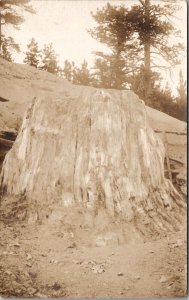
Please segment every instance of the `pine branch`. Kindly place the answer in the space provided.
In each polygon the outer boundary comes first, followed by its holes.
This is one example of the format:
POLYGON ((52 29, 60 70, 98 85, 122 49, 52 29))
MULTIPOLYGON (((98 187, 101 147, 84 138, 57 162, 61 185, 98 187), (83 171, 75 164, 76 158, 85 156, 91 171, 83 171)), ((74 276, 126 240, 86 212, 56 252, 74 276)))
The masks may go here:
POLYGON ((145 4, 143 0, 139 0, 139 1, 143 6, 144 8, 145 6, 145 4))

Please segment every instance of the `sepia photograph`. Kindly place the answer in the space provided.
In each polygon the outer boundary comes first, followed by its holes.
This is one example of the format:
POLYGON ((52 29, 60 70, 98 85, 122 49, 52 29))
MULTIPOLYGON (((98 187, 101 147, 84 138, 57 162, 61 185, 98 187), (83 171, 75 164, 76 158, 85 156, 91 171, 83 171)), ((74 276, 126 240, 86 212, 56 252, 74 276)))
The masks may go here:
POLYGON ((115 298, 120 299, 184 298, 188 296, 187 282, 187 50, 187 0, 0 0, 0 298, 79 298, 115 298))

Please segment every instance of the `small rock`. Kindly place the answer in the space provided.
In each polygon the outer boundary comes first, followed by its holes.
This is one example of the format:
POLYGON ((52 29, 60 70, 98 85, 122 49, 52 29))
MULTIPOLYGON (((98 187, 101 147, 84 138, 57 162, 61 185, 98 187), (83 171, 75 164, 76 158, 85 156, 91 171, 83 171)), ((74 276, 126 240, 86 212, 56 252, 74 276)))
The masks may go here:
POLYGON ((116 275, 118 276, 122 276, 125 275, 121 272, 120 272, 116 275))
POLYGON ((81 264, 81 262, 77 260, 73 260, 73 263, 76 264, 81 264))
POLYGON ((23 272, 23 268, 22 267, 18 267, 18 271, 21 272, 23 272))
POLYGON ((15 247, 19 247, 22 246, 18 243, 15 243, 11 245, 15 247))
POLYGON ((52 288, 56 291, 60 289, 61 289, 61 285, 57 282, 55 282, 52 286, 52 288))
POLYGON ((149 253, 154 253, 154 251, 152 250, 150 250, 149 253))
POLYGON ((167 280, 165 276, 161 276, 160 281, 160 283, 165 283, 167 280))
POLYGON ((140 280, 141 276, 140 278, 140 275, 136 275, 134 278, 134 279, 139 280, 140 280))
POLYGON ((22 285, 16 281, 13 281, 12 283, 14 287, 20 288, 19 287, 22 285))
POLYGON ((178 246, 182 246, 183 244, 182 240, 180 239, 178 239, 176 243, 178 246))
POLYGON ((76 246, 77 246, 75 242, 74 242, 69 246, 67 247, 70 248, 76 248, 76 246))
POLYGON ((178 239, 177 242, 172 244, 172 248, 174 248, 179 247, 183 245, 183 243, 181 239, 178 239))
POLYGON ((32 264, 28 262, 29 263, 24 264, 27 266, 31 268, 32 266, 32 264))
POLYGON ((173 249, 179 247, 177 244, 173 244, 172 247, 173 249))
POLYGON ((34 295, 37 291, 37 289, 31 287, 27 289, 27 291, 29 294, 30 295, 34 295))
POLYGON ((57 264, 58 262, 58 261, 53 259, 49 261, 51 262, 49 263, 52 263, 57 264))
POLYGON ((60 232, 58 232, 57 235, 57 237, 63 238, 64 237, 64 233, 60 232))
POLYGON ((36 293, 35 296, 39 298, 48 298, 48 296, 44 294, 40 293, 36 293))
POLYGON ((105 272, 105 270, 99 266, 97 265, 98 266, 94 266, 92 269, 93 273, 96 274, 100 274, 104 272, 105 272))
POLYGON ((31 254, 27 254, 27 258, 25 259, 29 260, 32 259, 32 255, 31 254))
POLYGON ((6 273, 4 274, 8 275, 12 275, 13 273, 10 271, 8 270, 4 272, 6 273))
POLYGON ((98 273, 100 274, 104 272, 105 272, 105 270, 101 268, 99 268, 98 273))
POLYGON ((27 273, 31 276, 30 277, 34 279, 37 278, 37 273, 35 272, 30 271, 27 273))
POLYGON ((91 260, 84 260, 83 263, 83 265, 90 265, 95 266, 96 264, 96 262, 91 260))
POLYGON ((29 278, 30 276, 28 272, 24 272, 24 275, 29 278))
POLYGON ((98 274, 98 269, 95 268, 92 270, 94 274, 98 274))

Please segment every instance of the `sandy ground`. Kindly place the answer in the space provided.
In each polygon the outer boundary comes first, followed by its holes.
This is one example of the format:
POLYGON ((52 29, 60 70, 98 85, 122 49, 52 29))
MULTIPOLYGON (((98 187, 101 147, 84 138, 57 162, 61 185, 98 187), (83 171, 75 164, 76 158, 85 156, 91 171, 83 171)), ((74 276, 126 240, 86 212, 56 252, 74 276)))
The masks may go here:
POLYGON ((87 228, 82 229, 82 241, 75 237, 73 231, 69 228, 65 231, 65 226, 58 222, 52 222, 46 221, 40 224, 29 224, 16 218, 17 210, 21 215, 22 211, 21 206, 18 205, 6 210, 1 209, 0 213, 1 221, 0 219, 1 234, 0 243, 1 247, 0 254, 0 297, 74 297, 79 298, 90 297, 97 298, 101 297, 105 298, 148 297, 182 297, 186 296, 186 273, 187 269, 186 254, 186 231, 170 233, 165 234, 157 240, 151 241, 133 240, 126 243, 110 243, 105 246, 102 245, 98 246, 90 242, 87 228))

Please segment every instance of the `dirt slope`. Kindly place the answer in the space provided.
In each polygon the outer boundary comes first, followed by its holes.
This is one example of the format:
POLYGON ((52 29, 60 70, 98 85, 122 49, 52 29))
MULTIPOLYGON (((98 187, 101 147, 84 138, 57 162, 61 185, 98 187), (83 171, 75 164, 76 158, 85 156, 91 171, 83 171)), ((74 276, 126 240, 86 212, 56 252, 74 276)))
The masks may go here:
POLYGON ((187 254, 186 249, 187 243, 186 228, 179 232, 167 233, 160 239, 148 242, 133 239, 132 241, 123 244, 122 242, 116 243, 91 245, 87 239, 88 235, 87 228, 83 229, 82 239, 77 239, 71 227, 64 230, 65 224, 57 222, 56 220, 48 220, 42 224, 27 224, 17 218, 24 213, 24 199, 15 199, 11 202, 9 198, 4 200, 0 210, 0 225, 1 233, 0 242, 1 246, 0 253, 0 293, 1 297, 25 297, 23 298, 34 297, 45 298, 50 297, 87 298, 140 298, 147 297, 151 298, 162 297, 185 297, 187 292, 186 284, 187 260, 187 254), (7 211, 7 201, 9 205, 7 211))
POLYGON ((49 94, 53 93, 54 95, 61 94, 62 86, 69 85, 69 84, 66 80, 60 79, 56 76, 44 71, 40 71, 33 67, 26 65, 18 64, 14 64, 6 61, 0 58, 0 78, 1 76, 0 85, 0 110, 1 114, 0 125, 0 130, 8 130, 18 128, 18 124, 21 120, 28 105, 32 99, 40 94, 49 94))

